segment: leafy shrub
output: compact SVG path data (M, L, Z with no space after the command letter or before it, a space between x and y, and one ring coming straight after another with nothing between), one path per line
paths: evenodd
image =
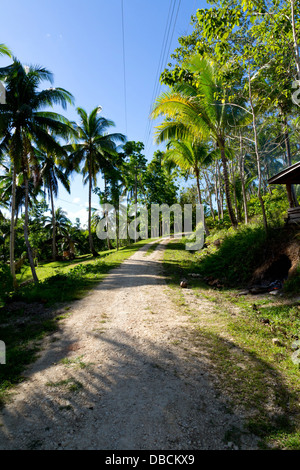
M231 229L214 233L212 237L208 237L210 244L207 249L201 250L197 255L198 258L194 267L196 270L204 275L213 277L224 281L225 285L238 285L248 282L251 278L255 269L259 267L262 263L270 254L269 252L272 248L272 244L276 238L281 236L280 231L272 230L267 234L263 226L257 224L253 225L241 226L237 230ZM218 248L213 244L216 239L222 240Z
M9 267L4 263L0 263L0 300L4 300L8 293L9 294L13 289L13 280L10 271Z
M286 192L282 187L277 187L272 190L272 194L268 193L263 196L266 214L268 221L273 222L283 221L287 214L288 205L288 201L287 197ZM248 213L250 218L257 216L262 217L262 211L261 206L259 200L257 196L253 196L250 200L248 206Z

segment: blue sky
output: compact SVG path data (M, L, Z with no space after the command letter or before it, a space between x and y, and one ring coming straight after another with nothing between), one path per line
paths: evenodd
M197 9L206 7L206 2L201 0L172 0L123 0L125 49L126 105L125 107L122 26L122 0L117 0L27 0L12 0L2 5L1 16L1 34L0 43L5 43L12 51L15 56L25 64L37 64L48 68L54 75L54 86L64 87L75 96L75 108L69 108L64 113L69 119L77 120L76 107L82 107L89 112L98 105L102 105L102 114L116 123L114 131L126 134L128 139L147 143L145 154L149 161L152 157L153 153L158 147L153 144L153 124L149 138L149 112L157 82L158 72L168 15L174 4L174 17L179 5L178 15L174 30L173 39L167 45L166 51L172 53L178 44L177 38L191 31L190 19ZM59 197L55 204L62 207L73 221L78 216L83 224L86 220L87 187L82 185L82 175L75 175L72 180L70 196L64 189L60 189ZM94 195L93 202L94 207L98 207L98 198ZM6 65L7 59L0 58L1 66ZM173 20L168 38L171 38L174 24ZM99 176L99 186L101 186L101 177Z

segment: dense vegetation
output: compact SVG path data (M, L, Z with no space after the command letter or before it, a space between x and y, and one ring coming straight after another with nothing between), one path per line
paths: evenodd
M103 249L118 248L130 241L115 239L100 240L96 235L96 226L105 214L92 207L91 196L93 192L99 196L99 203L109 203L116 207L120 197L127 198L127 218L132 221L137 215L134 204L203 203L205 208L205 231L207 236L216 229L237 228L240 224L263 223L265 230L283 221L287 208L297 206L298 185L284 188L270 186L267 180L282 168L297 161L299 134L296 80L300 79L300 66L298 50L298 3L291 0L250 2L246 0L237 5L229 0L211 1L211 8L199 10L192 19L193 33L178 40L180 45L171 56L172 61L161 75L161 81L168 89L154 102L152 118L164 117L156 127L156 140L166 144L166 150L156 152L149 163L143 154L143 142L128 141L123 134L111 132L115 122L102 116L102 111L98 106L89 113L78 106L78 123L69 122L65 116L51 110L54 105L65 108L74 105L74 96L64 88L43 88L44 82L53 85L53 75L46 68L21 64L5 46L1 45L1 53L11 57L11 65L0 69L0 77L5 90L5 100L0 106L1 206L10 211L10 220L1 213L1 273L7 272L8 260L13 284L16 289L22 263L29 263L34 282L38 282L36 267L40 262L62 260L63 256L72 258L90 253L96 258ZM54 205L60 184L71 191L70 177L74 171L83 174L83 184L88 184L88 228L81 227L80 220L72 224L63 209ZM104 182L104 190L100 190L97 180L99 174ZM194 181L188 186L178 184L183 179ZM11 283L6 280L5 292Z
M103 278L112 267L116 266L142 245L138 231L133 239L121 237L117 229L115 238L99 239L96 226L103 220L110 225L110 215L92 207L92 194L99 196L99 206L108 203L119 209L119 198L126 202L126 217L129 223L137 219L138 205L165 204L204 204L205 246L196 253L184 249L184 240L171 242L165 254L165 270L171 285L178 287L180 279L187 278L197 294L217 303L215 320L227 315L226 330L259 368L236 370L226 342L210 332L198 330L213 352L216 366L230 388L230 375L239 377L242 400L255 401L261 422L253 420L252 426L266 437L272 435L290 448L299 448L299 427L292 430L290 422L278 424L268 418L262 408L267 401L264 383L257 371L272 377L279 367L272 393L277 394L284 413L289 413L288 392L281 376L287 376L287 385L296 390L300 361L291 362L291 342L299 339L299 306L297 301L261 300L259 312L251 300L238 296L238 290L255 281L255 274L263 264L270 270L270 262L296 244L293 261L294 275L284 283L284 292L295 294L300 290L299 228L284 225L287 209L298 207L300 185L270 186L267 181L280 170L297 162L300 142L299 112L300 60L299 56L300 4L294 0L210 0L211 8L198 10L192 20L193 30L190 35L179 38L179 45L160 78L166 89L154 102L151 118L161 120L156 126L156 142L165 144L165 151L157 150L149 162L144 156L144 143L128 140L125 135L113 132L114 120L103 117L101 108L95 107L89 114L83 107L77 107L78 123L70 122L63 114L68 106L74 106L75 98L65 88L53 87L53 75L45 67L23 65L4 44L0 45L0 54L10 57L10 66L0 68L0 223L0 307L1 339L10 345L7 353L11 368L9 372L2 370L0 395L21 379L23 367L35 357L36 341L57 327L58 316L49 307L55 303L76 300ZM74 172L80 173L87 188L88 222L86 228L78 218L74 224L56 201L60 186L71 192L71 177ZM275 333L286 348L272 353L268 345ZM42 306L40 316L26 310L30 301ZM241 313L233 320L227 304L239 306ZM62 107L62 114L53 111L54 106Z

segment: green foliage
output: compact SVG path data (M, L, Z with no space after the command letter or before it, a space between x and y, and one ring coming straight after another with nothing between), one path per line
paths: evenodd
M212 276L216 279L218 279L226 285L242 285L248 282L252 275L254 270L261 264L264 254L267 235L263 227L258 224L253 226L243 226L236 230L229 229L221 241L221 246L217 249L213 244L208 246L206 251L200 252L197 264L197 271L207 276ZM217 238L215 233L214 238Z
M3 263L0 263L0 302L4 300L9 292L11 292L13 288L13 280L11 275L10 272L9 266Z
M284 283L284 291L287 293L294 294L298 294L300 291L300 266L298 266L296 270L293 274L293 276ZM300 328L299 326L299 330L300 332Z
M263 198L265 205L265 209L268 220L272 223L277 223L277 225L281 225L287 215L288 206L288 202L285 190L281 187L276 187L272 190L272 194L266 193ZM248 211L250 219L256 216L261 217L261 206L259 201L256 196L251 196L248 207Z

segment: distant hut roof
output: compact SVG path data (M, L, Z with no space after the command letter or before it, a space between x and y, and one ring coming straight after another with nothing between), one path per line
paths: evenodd
M300 184L300 161L283 170L269 179L268 182L270 184Z

